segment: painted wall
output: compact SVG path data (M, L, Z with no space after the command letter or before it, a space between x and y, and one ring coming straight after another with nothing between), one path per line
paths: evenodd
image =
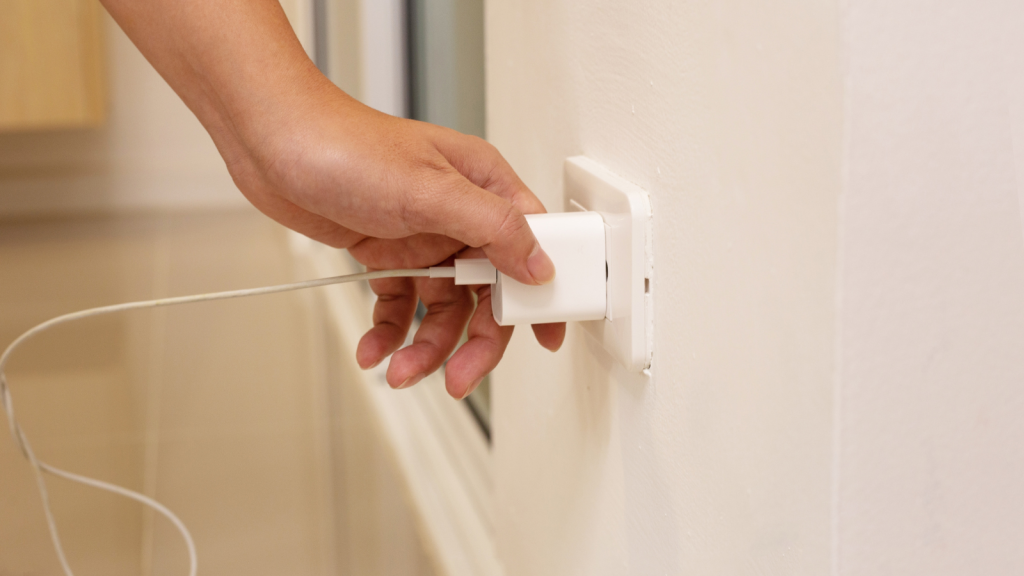
M763 6L737 2L694 3L653 0L630 4L573 0L490 1L487 7L488 135L551 210L561 209L562 161L583 153L650 191L654 214L655 349L650 377L626 374L584 335L572 329L561 354L545 353L521 330L494 378L498 545L508 574L1019 574L1024 568L1024 443L1020 415L1024 406L1024 152L1024 8L1008 3L983 6L962 0L928 3L786 1Z
M389 114L404 117L408 116L407 48L404 0L323 0L325 20L323 26L326 36L324 44L327 62L321 68L332 81L350 95L367 105Z
M564 349L554 356L533 343L528 330L519 332L495 377L495 444L499 549L508 574L823 574L829 569L830 484L837 250L837 205L841 188L842 98L839 7L830 3L794 1L761 5L735 1L696 3L654 0L637 3L534 0L492 1L487 5L488 135L551 210L562 209L562 164L566 157L583 153L651 192L654 217L655 358L650 377L628 374L572 326Z
M846 17L847 56L847 164L842 226L840 417L837 489L837 567L840 574L1024 574L1024 421L1024 238L1021 225L1020 196L1024 190L1024 104L1021 31L1024 27L1024 4L944 1L940 10L931 2L851 2Z

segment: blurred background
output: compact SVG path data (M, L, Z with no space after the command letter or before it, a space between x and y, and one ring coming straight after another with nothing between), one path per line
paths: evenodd
M381 368L363 372L354 367L353 346L369 325L373 294L360 285L114 316L62 327L31 342L15 356L9 375L17 411L39 454L54 464L144 491L177 512L197 536L201 574L486 575L901 575L1024 574L1024 131L1024 5L1018 2L837 0L595 2L580 0L281 0L306 52L335 83L373 108L487 137L549 210L565 208L565 159L582 154L649 193L647 342L654 356L649 370L629 371L574 322L559 353L550 354L519 329L487 386L465 403L445 396L441 373L398 393L386 387ZM347 273L359 268L343 254L290 233L254 211L235 189L207 134L94 0L0 0L0 345L47 317L89 306ZM185 548L167 523L133 503L54 479L50 482L55 514L77 574L184 574ZM10 440L0 437L0 575L59 574L30 472Z
M424 534L466 540L429 524L446 521L444 512L421 518L422 501L435 508L481 507L488 489L489 387L461 403L445 398L442 375L434 375L401 401L384 394L383 367L365 375L353 363L355 338L368 327L373 296L365 285L321 291L115 315L63 326L32 341L14 357L8 374L19 419L42 459L64 468L141 491L165 503L188 524L198 543L201 574L441 574L453 563ZM69 311L118 302L280 283L320 274L354 272L357 266L342 253L312 245L256 212L237 191L205 130L95 0L9 0L0 2L0 346L47 318ZM484 137L483 0L283 0L282 4L308 53L333 81L356 97L390 114L430 121ZM181 539L165 520L130 501L57 479L49 479L53 509L76 574L183 574L188 566ZM59 574L32 474L10 438L0 439L0 575ZM323 319L341 305L344 329ZM486 527L467 548L488 548ZM442 488L425 488L437 473L447 474ZM461 440L440 445L444 434ZM418 466L435 471L409 475Z

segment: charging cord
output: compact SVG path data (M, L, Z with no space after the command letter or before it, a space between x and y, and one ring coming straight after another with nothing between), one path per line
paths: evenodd
M125 303L88 309L59 316L35 326L21 335L10 344L0 357L0 396L12 436L34 472L52 542L65 576L74 576L64 552L51 508L44 475L46 473L88 486L113 493L139 502L166 517L179 531L188 549L189 563L189 576L196 576L197 556L194 540L186 526L171 510L148 496L126 488L64 470L38 459L15 416L12 397L6 379L5 368L13 352L22 344L35 335L59 325L82 319L125 311L272 294L330 285L387 278L408 277L453 278L456 284L478 284L493 283L497 272L486 259L455 260L455 267L436 267L420 269L383 270L256 288Z

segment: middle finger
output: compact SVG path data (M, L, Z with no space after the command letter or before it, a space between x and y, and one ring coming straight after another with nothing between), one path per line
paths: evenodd
M441 279L417 278L415 284L421 300L427 308L427 313L415 334L413 344L395 353L388 368L387 381L393 388L403 388L414 385L427 375L437 370L454 350L460 339L473 309L473 299L467 286L455 285L451 279Z

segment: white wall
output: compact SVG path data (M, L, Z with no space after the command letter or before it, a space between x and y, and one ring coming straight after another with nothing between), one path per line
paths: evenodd
M402 0L363 0L359 6L359 12L361 28L359 48L361 63L360 89L356 97L369 106L388 114L402 117L407 116L406 55L404 8Z
M549 355L520 330L495 377L495 441L498 545L508 574L1013 574L1024 570L1024 424L1024 232L1021 225L1024 178L1024 8L1011 3L839 1L792 0L776 3L584 2L580 0L491 0L487 11L489 136L550 209L561 209L561 164L567 156L584 153L650 191L654 214L655 353L651 378L627 374L582 334L572 329L564 351Z
M941 2L908 2L851 1L846 20L848 148L842 231L840 417L837 519L837 566L841 574L1024 574L1024 354L1024 252L1019 195L1024 191L1024 95L1021 91L1024 7L1021 3Z
M488 135L551 210L562 209L562 163L566 157L583 153L650 191L654 213L655 336L652 378L628 374L575 329L560 354L546 353L520 330L495 377L495 440L499 547L508 574L823 574L829 567L831 405L834 361L837 202L841 185L842 87L838 6L809 1L755 5L739 1L695 4L662 0L633 3L561 0L493 1L487 5Z
M326 23L327 76L345 92L369 106L389 114L404 117L408 115L406 64L407 57L405 11L403 0L325 0Z

